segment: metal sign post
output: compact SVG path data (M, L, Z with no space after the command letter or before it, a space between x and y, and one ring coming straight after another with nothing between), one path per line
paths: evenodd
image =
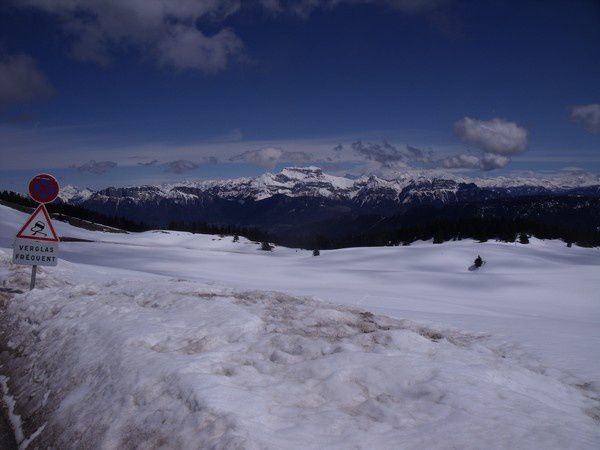
M32 268L30 284L30 290L33 290L35 286L36 276L37 269L37 265L33 265Z
M35 286L37 270L38 265L49 266L56 266L58 261L58 245L59 239L47 210L44 204L54 201L58 195L59 191L58 183L52 175L42 174L33 178L28 185L30 197L40 204L18 232L13 245L13 263L32 266L30 289L31 291Z

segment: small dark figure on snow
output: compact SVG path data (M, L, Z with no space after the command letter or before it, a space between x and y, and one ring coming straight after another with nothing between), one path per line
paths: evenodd
M261 248L259 248L263 251L272 251L273 247L267 242L265 241L261 243Z
M314 249L313 252L313 256L320 256L320 250L316 249Z
M474 264L475 268L479 268L483 265L483 261L480 255L479 254L475 260L474 259Z
M233 238L233 242L239 242L239 237L238 235L234 235Z

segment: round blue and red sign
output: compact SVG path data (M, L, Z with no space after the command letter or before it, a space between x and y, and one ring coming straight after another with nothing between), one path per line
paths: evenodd
M59 186L57 181L53 176L46 174L40 174L31 179L28 186L29 193L32 199L40 203L48 203L53 201L57 198L59 191Z

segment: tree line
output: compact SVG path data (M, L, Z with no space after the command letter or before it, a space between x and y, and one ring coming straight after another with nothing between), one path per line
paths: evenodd
M355 218L354 227L348 229L343 225L352 222L350 218L342 218L339 223L332 223L321 229L308 229L304 232L269 233L262 227L189 221L173 221L167 226L169 230L218 235L243 236L250 240L313 250L351 247L407 245L418 240L431 240L435 243L466 239L482 241L493 240L527 243L530 237L545 239L561 239L569 245L574 244L585 247L600 246L600 199L584 199L580 198L555 200L531 198L525 198L439 208L415 208L406 214L389 217L361 215ZM51 214L59 214L129 231L145 231L151 229L149 225L122 217L106 215L78 206L58 202L47 205ZM5 190L0 193L0 200L25 207L35 207L38 203L17 193Z
M71 205L61 202L54 202L46 205L49 213L59 219L66 218L74 218L131 232L147 231L154 228L140 221L135 221L119 216L112 216L96 212L82 206ZM168 226L168 230L218 235L243 236L250 240L257 241L269 241L269 234L252 227L243 227L232 225L211 224L206 222L193 222L173 221ZM3 190L0 194L0 200L24 208L36 208L38 203L27 197L13 191Z
M385 231L359 233L338 237L320 234L312 239L306 238L301 242L295 242L305 248L331 249L348 247L387 246L407 245L419 240L432 240L434 244L465 239L472 239L482 242L490 240L496 240L504 242L517 242L528 244L530 236L542 239L561 239L569 245L574 244L584 247L593 247L600 246L600 233L589 230L582 230L543 223L527 219L511 219L470 217L458 219L443 218L421 223L417 225L401 225ZM282 244L287 245L291 243L286 238Z
M268 234L254 227L246 227L233 225L213 224L204 222L171 221L166 229L176 231L184 231L194 233L234 236L242 236L253 241L269 241L270 237Z
M81 206L72 205L61 202L54 202L46 204L48 211L51 215L71 217L102 225L127 231L137 232L150 230L152 228L142 222L132 220L118 216L111 216L93 211ZM38 203L27 197L15 192L5 190L0 192L0 200L23 207L33 208L37 207Z

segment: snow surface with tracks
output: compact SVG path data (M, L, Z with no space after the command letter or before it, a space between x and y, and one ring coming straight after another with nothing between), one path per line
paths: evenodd
M277 247L272 253L259 252L256 243L185 233L150 232L124 235L86 231L58 222L59 235L98 241L61 243L60 266L40 270L38 289L22 294L0 293L2 364L0 370L22 423L22 440L38 447L142 448L597 448L600 444L600 404L598 399L600 331L600 254L597 249L567 248L559 242L534 242L528 246L491 243L458 242L439 245L424 243L408 247L349 249L323 252L315 258L309 252ZM26 289L30 269L10 264L11 237L27 215L0 206L0 276L4 287ZM470 272L466 269L478 252L488 261L482 271Z

